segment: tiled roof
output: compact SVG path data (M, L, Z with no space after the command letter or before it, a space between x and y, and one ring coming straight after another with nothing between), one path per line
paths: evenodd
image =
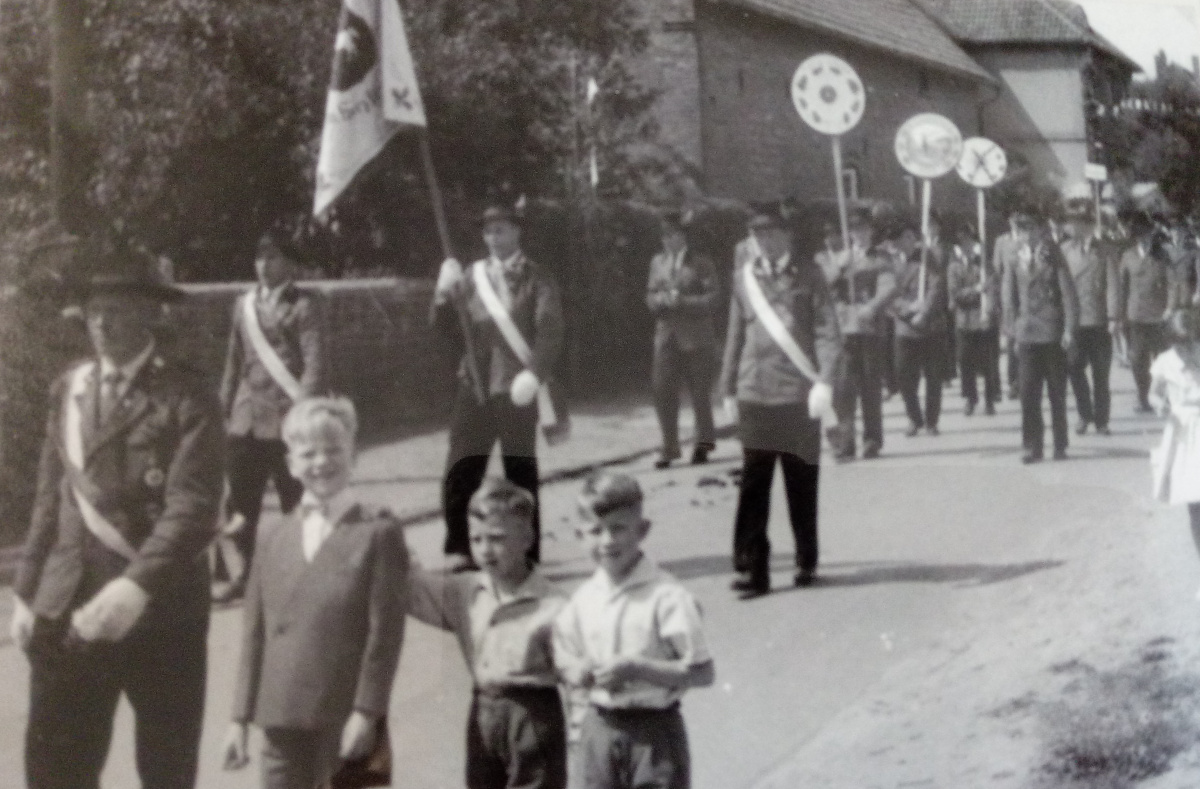
M1092 46L1136 68L1136 64L1114 45L1090 28L1084 8L1069 0L912 0L940 23L955 40L963 44L1042 43L1074 43Z
M825 30L865 45L881 49L946 70L978 79L991 80L991 75L962 50L941 26L908 0L709 0L714 2L743 8L808 27Z

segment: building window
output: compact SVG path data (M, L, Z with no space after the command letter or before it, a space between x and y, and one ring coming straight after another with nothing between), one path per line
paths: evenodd
M855 167L843 167L841 175L842 175L844 194L848 200L859 200L859 170Z

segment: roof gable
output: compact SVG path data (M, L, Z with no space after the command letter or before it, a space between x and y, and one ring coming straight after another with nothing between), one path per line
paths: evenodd
M827 31L864 45L889 51L896 55L974 79L991 81L993 77L960 48L945 30L908 0L707 0L715 3L743 8L800 25Z

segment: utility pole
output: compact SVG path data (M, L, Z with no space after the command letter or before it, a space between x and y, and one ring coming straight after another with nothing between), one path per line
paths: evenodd
M84 0L51 0L49 8L50 32L50 85L51 187L55 218L62 229L80 235L88 228L89 211L85 195L93 161L94 145L88 130L86 81L87 65L87 37Z

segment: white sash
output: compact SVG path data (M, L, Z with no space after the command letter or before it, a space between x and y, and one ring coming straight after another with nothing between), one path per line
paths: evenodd
M253 289L246 293L242 300L243 321L253 349L270 376L293 401L299 400L304 394L299 382L287 367L274 348L269 342L262 330L255 305L255 290Z
M533 352L501 301L488 276L483 263L476 263L473 269L473 276L477 291L485 308L516 357L526 368L532 370L534 359ZM538 405L540 420L543 425L555 425L559 421L552 402L547 384L542 381L538 393Z
M81 396L86 394L89 379L95 372L96 362L80 365L73 375L67 390L63 426L65 456L64 461L74 467L70 476L83 476L84 454L82 431L82 415L79 403ZM104 546L131 562L137 557L137 551L126 539L96 508L76 484L72 483L72 492L86 527Z
M769 335L799 371L813 384L822 382L822 378L811 361L797 343L770 304L753 270L753 261L743 265L743 281L749 302L757 318ZM831 428L836 425L836 419L830 415L810 415L814 418L823 418Z

